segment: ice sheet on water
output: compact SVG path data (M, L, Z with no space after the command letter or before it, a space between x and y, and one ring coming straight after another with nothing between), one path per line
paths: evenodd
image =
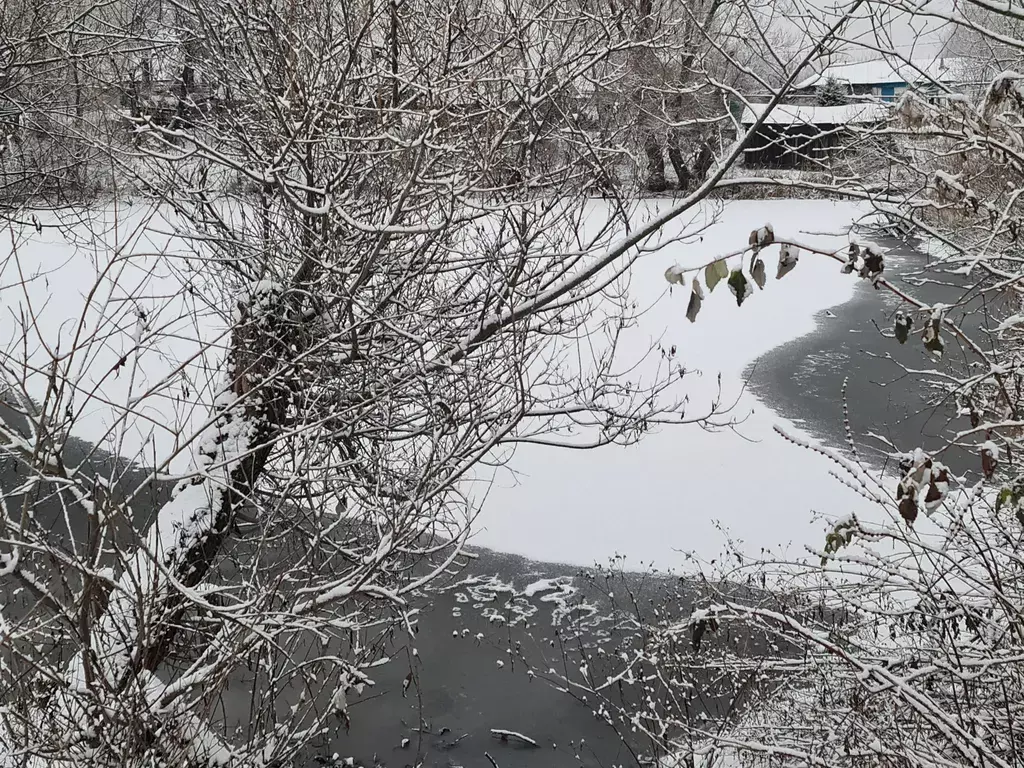
M476 543L538 560L589 565L622 553L630 566L686 567L688 551L708 560L720 554L730 537L739 539L747 549L786 548L789 554L803 555L803 545L820 545L828 523L812 523L812 511L838 516L863 507L863 499L828 476L829 462L780 438L772 429L781 419L743 387L747 366L770 350L812 331L829 307L842 323L842 305L852 297L859 281L838 272L835 261L804 252L796 268L780 280L774 280L739 306L720 286L707 296L696 324L685 321L689 280L676 287L665 282L665 270L677 263L688 277L687 269L745 246L751 230L771 220L777 239L790 238L812 246L837 250L849 244L848 227L867 210L855 204L813 200L729 202L713 224L717 207L709 204L693 220L670 226L660 239L667 247L640 258L630 274L630 289L640 308L655 304L620 339L620 350L638 355L653 344L678 348L678 358L688 370L683 391L689 398L688 414L695 415L715 399L736 404L732 414L743 421L736 429L707 432L697 427L661 428L631 447L555 453L555 449L527 445L516 453L506 475L499 470L477 523ZM688 241L670 242L685 226L700 233ZM807 392L805 396L837 401L838 392ZM767 247L763 257L775 258L774 246ZM788 424L787 433L803 434Z
M40 401L45 393L51 353L67 355L78 341L76 354L65 362L75 408L79 409L73 435L131 459L152 463L169 457L182 447L181 438L199 428L204 417L203 398L209 394L213 371L223 354L223 335L227 320L219 313L219 288L194 285L189 260L178 257L191 253L188 244L167 234L170 227L151 207L110 205L71 221L69 215L39 213L44 231L7 221L0 242L0 353L11 351L17 360L27 348L29 366L39 368L28 382L28 393ZM190 461L189 450L183 450L175 465L183 471ZM101 337L89 343L93 333Z
M563 589L567 584L571 584L571 580L566 577L560 577L552 579L548 578L536 581L526 586L522 593L527 597L532 597L540 593Z

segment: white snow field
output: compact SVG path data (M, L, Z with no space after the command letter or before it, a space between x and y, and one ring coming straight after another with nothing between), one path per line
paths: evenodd
M689 282L669 296L664 270L674 264L699 265L716 256L743 248L751 230L771 221L777 235L831 248L844 246L850 224L866 211L855 204L800 200L709 203L669 226L662 239L669 240L684 231L700 234L641 257L631 274L631 291L640 306L654 305L626 335L627 347L638 355L659 339L666 348L674 344L688 373L684 380L694 416L714 397L720 372L724 402L739 398L730 417L745 419L736 429L709 433L694 425L658 429L638 445L583 452L521 445L508 469L500 469L477 524L473 543L538 559L589 565L622 553L630 565L678 566L685 563L684 551L695 551L705 560L715 557L726 538L720 525L744 541L747 551L787 544L821 543L825 523L811 521L812 509L836 518L864 506L863 500L827 475L828 460L786 442L771 430L776 423L801 434L742 389L745 366L770 350L813 329L817 313L850 300L857 282L829 259L804 253L797 268L782 280L775 280L776 247L765 251L769 283L738 308L724 281L706 299L696 325L685 319ZM90 220L63 228L5 227L0 240L0 352L14 349L27 326L29 361L40 369L29 375L28 395L41 402L46 394L50 351L65 355L78 333L90 333L105 319L105 344L69 361L83 404L91 391L100 395L78 415L75 436L153 465L169 460L174 471L186 470L190 452L183 442L200 425L203 382L221 354L226 302L204 290L180 291L189 278L187 258L166 258L167 253L188 254L189 248L168 234L170 226L143 206L109 207L86 213ZM183 365L197 386L183 393L180 381L164 387L164 378ZM641 203L638 219L668 207L669 200ZM135 411L127 428L110 429L116 414ZM43 225L67 220L67 210L59 216L36 214ZM806 392L838 402L839 392ZM90 308L81 332L77 321L87 303Z
M729 538L751 555L766 547L793 555L805 555L805 545L822 546L827 525L813 513L834 519L867 507L865 500L827 474L834 465L826 458L789 443L774 431L775 424L807 440L807 435L743 390L746 366L774 348L814 330L817 314L850 300L858 278L841 274L836 261L804 252L796 268L781 280L775 280L778 247L765 249L768 283L738 307L724 280L705 300L695 325L685 319L691 276L644 315L629 337L638 351L660 338L666 349L674 344L685 367L702 373L687 379L693 415L714 397L720 372L724 401L738 400L731 415L745 420L736 429L708 432L695 425L661 427L634 446L572 451L532 445L520 446L508 469L499 472L489 493L472 543L542 561L557 561L589 566L620 554L628 567L683 568L691 551L705 562L720 555ZM770 221L778 238L790 238L816 247L838 249L850 240L845 230L867 210L857 204L816 200L730 201L695 243L673 243L639 261L632 273L631 288L641 306L652 303L669 288L663 272L672 265L698 265L744 247L751 231ZM718 208L708 204L694 219L669 225L666 238L713 220ZM832 392L806 392L806 397L832 400L841 419L839 390ZM824 322L842 322L842 310L835 310L837 317Z
M73 435L119 455L154 466L173 458L172 466L179 471L187 470L190 454L189 438L201 425L206 412L197 405L213 398L205 389L224 345L218 343L226 324L217 309L225 304L208 290L181 291L189 282L189 248L168 233L173 227L147 206L110 206L93 210L24 214L40 224L39 230L30 225L8 224L0 228L0 364L5 368L27 359L30 371L7 371L16 381L26 375L28 395L40 404L44 401L53 357L75 384L76 425ZM181 367L194 386L185 391L180 377L171 375ZM88 343L91 335L98 335L102 343Z

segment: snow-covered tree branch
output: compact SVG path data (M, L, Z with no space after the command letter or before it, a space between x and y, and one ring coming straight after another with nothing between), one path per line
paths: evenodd
M739 28L768 40L762 9L734 2L609 9L609 3L254 3L247 0L190 0L84 6L46 30L9 28L21 55L12 92L36 118L65 103L62 89L34 92L33 71L73 73L75 108L61 124L147 204L114 203L60 218L11 204L0 271L2 401L0 450L16 467L20 485L1 496L0 577L10 599L0 613L0 676L5 692L0 757L2 765L283 765L307 755L329 731L358 722L349 704L368 686L394 632L414 633L419 590L462 564L464 545L493 473L522 442L582 449L635 442L655 426L729 426L718 400L704 412L687 408L680 360L653 340L639 359L621 344L642 308L628 295L629 268L664 244L661 229L721 189L749 136L736 128L728 103L753 54L742 51ZM685 197L639 222L630 194L649 179L665 147ZM840 18L821 41L766 82L775 104L845 22ZM235 684L248 690L241 723L216 710ZM117 92L116 131L94 132L110 116L109 92Z

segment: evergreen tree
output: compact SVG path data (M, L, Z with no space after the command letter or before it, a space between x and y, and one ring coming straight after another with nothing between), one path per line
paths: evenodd
M828 77L825 81L818 86L816 90L816 100L818 105L823 106L837 106L845 104L847 100L849 89L847 84L833 77Z

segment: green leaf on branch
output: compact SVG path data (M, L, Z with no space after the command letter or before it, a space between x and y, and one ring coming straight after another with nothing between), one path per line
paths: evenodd
M1024 475L1020 475L1008 486L1003 486L997 495L995 505L995 510L997 513L1006 506L1012 509L1015 517L1021 526L1024 527Z
M702 306L703 294L698 281L694 278L693 286L686 313L686 317L691 323L695 321L698 314Z
M1013 497L1013 493L1011 489L1007 487L1003 487L1000 491L996 498L995 511L998 513L1002 507L1006 504L1007 501L1011 501Z
M728 284L737 301L737 305L741 306L745 299L751 294L752 290L749 282L746 277L740 269L734 269L729 276Z
M766 282L766 274L764 261L762 259L758 258L755 262L751 271L751 275L758 287L758 288L763 290Z
M777 279L780 279L794 269L798 262L799 258L799 249L787 243L783 243L780 248L779 262L777 269Z
M851 515L850 517L837 523L834 527L832 531L827 534L825 543L824 554L821 559L821 563L823 566L827 563L828 555L837 553L841 548L850 544L856 531L858 526L857 521L855 516Z
M665 279L671 284L677 284L682 285L684 281L683 269L677 265L667 268L665 274Z
M708 288L709 292L713 291L715 287L721 280L726 278L729 274L728 268L724 260L720 260L709 264L705 269L705 282Z

